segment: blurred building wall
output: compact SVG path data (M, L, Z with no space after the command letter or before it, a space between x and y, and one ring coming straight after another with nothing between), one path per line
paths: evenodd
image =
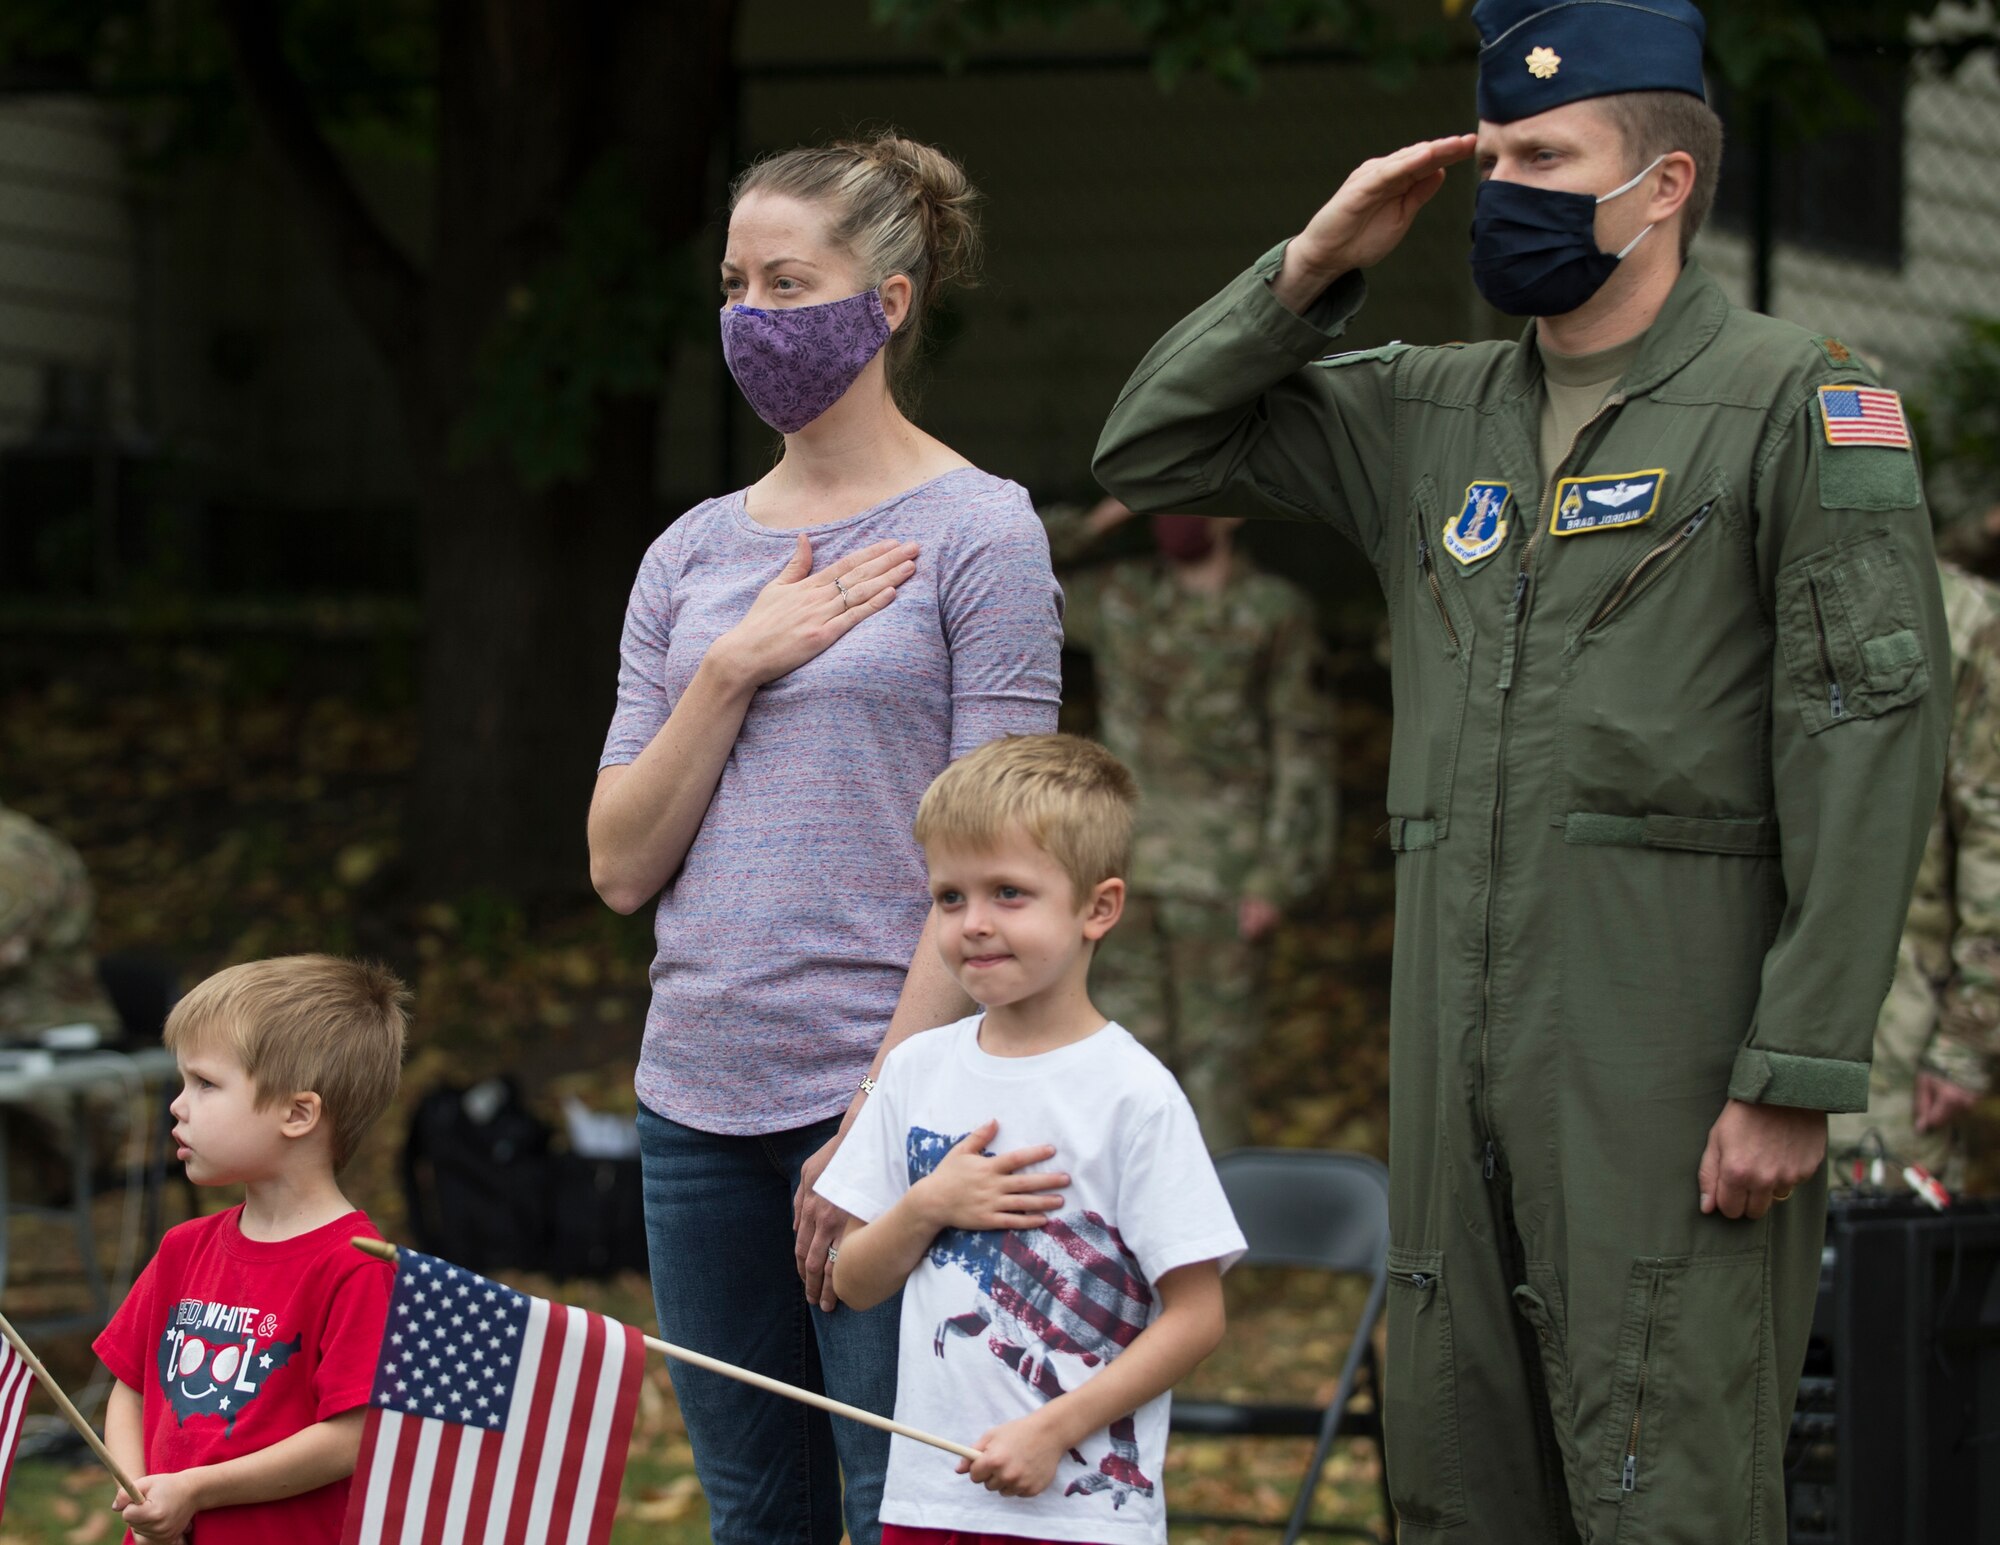
M1920 389L1927 371L1951 343L1965 313L2000 314L2000 72L1991 56L1973 56L1950 74L1913 70L1902 105L1902 207L1883 210L1850 183L1845 198L1837 187L1826 198L1835 221L1901 220L1900 261L1871 260L1779 233L1772 268L1774 313L1820 333L1833 334L1878 362L1887 381L1905 389ZM1741 230L1704 232L1695 252L1740 303L1751 301L1753 256L1749 236ZM1781 157L1818 157L1820 148L1781 145ZM1750 155L1748 144L1732 143L1724 159Z
M148 246L157 300L147 308L141 372L153 426L165 451L193 473L212 497L234 504L333 514L408 504L412 477L390 377L344 302L276 166L253 149L225 157L191 157L171 169L148 209ZM374 208L417 251L427 218L424 167L379 156L349 154L349 162Z
M121 114L87 98L39 95L0 99L0 446L17 445L54 421L59 428L130 428L134 414L139 265Z

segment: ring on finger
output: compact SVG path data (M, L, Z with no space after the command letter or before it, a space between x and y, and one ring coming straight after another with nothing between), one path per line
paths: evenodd
M1788 1200L1793 1194L1794 1188L1788 1187L1782 1191L1774 1191L1771 1196L1772 1203L1778 1203Z
M835 575L832 582L840 594L843 610L851 605L851 597L841 578Z

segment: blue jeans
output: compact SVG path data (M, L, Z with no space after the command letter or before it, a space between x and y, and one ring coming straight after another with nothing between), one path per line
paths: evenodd
M829 1314L808 1303L795 1264L791 1206L803 1163L835 1133L837 1119L790 1131L747 1137L706 1133L669 1121L641 1104L637 1115L652 1284L662 1337L671 1342L886 1415L894 1413L900 1295L862 1314L842 1307ZM678 1362L669 1365L707 1502L714 1545L839 1545L844 1517L852 1545L880 1545L879 1511L889 1452L888 1434Z

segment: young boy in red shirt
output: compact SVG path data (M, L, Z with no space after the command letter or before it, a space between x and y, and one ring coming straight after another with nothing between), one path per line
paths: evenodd
M379 1237L368 1218L344 1196L335 1177L396 1091L408 1016L408 992L385 968L320 955L299 955L237 965L202 982L172 1011L163 1037L179 1062L184 1087L171 1106L178 1159L195 1185L243 1185L241 1205L173 1228L94 1348L117 1381L106 1416L106 1444L145 1495L142 1502L120 1490L113 1504L137 1540L173 1545L338 1545L393 1280L393 1268L350 1247L352 1236Z

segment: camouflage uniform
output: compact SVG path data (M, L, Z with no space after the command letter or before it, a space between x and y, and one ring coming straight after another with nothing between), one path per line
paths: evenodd
M1126 917L1101 949L1091 977L1098 1006L1132 1030L1181 1080L1212 1148L1221 1151L1247 1142L1247 1068L1263 1034L1260 994L1265 948L1240 938L1237 911L1243 897L1258 897L1281 909L1307 898L1330 870L1335 827L1331 702L1322 685L1321 655L1312 607L1295 586L1243 564L1214 596L1187 591L1161 559L1133 559L1064 572L1066 646L1092 654L1096 666L1099 738L1133 770L1140 786ZM1066 565L1091 545L1081 511L1063 508L1045 513L1055 561Z
M90 943L94 898L84 864L74 849L47 828L0 805L0 1037L22 1036L55 1026L81 1022L96 1024L109 1036L116 1036L119 1022L97 978Z
M1963 1134L1954 1125L1918 1134L1914 1120L1914 1087L1919 1070L1978 1093L1987 1092L2000 1015L2000 590L1946 563L1940 571L1951 644L1954 698L1944 794L1930 832L1900 944L1892 983L1876 1028L1868 1111L1832 1117L1829 1141L1836 1179L1846 1179L1840 1153L1875 1132L1891 1156L1922 1165L1957 1190L1964 1179Z

